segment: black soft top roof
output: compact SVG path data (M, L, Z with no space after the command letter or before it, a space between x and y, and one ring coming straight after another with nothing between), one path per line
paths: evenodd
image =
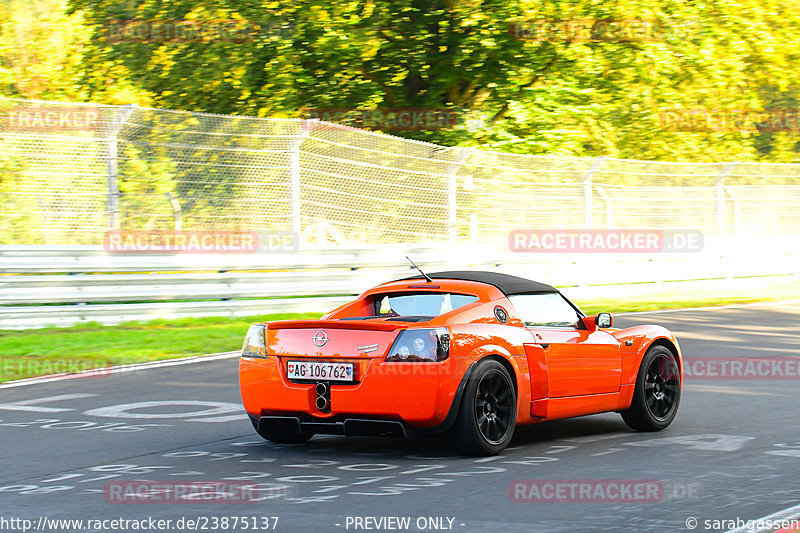
M482 271L446 271L427 274L431 279L448 279L478 282L493 285L503 292L507 296L528 293L558 293L557 289L549 285L516 276L501 273ZM422 275L418 275L403 279L409 280L414 279L425 279Z

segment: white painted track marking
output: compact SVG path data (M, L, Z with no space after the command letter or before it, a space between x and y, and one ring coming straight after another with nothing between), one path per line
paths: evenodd
M53 407L46 407L34 405L49 402L57 402L66 400L84 398L96 396L97 394L77 393L75 394L69 394L53 396L0 404L0 410L15 411L20 411L38 413L51 413L69 411L75 410L71 408Z

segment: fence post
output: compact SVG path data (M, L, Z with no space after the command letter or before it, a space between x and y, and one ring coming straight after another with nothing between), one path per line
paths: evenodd
M472 212L469 216L469 220L470 230L469 232L470 236L470 242L474 244L478 242L479 238L478 235L478 231L477 214Z
M109 229L114 230L120 229L119 210L118 160L118 142L117 137L121 129L137 106L137 104L129 104L119 108L119 112L115 114L108 133L107 140L107 206L109 217Z
M450 174L448 178L448 228L449 242L453 245L457 239L457 182L455 174Z
M173 209L174 225L174 232L182 232L182 209L178 199L174 197L171 193L167 192L165 194L168 201Z
M716 192L717 229L718 231L718 236L724 236L726 232L725 211L725 181L733 171L737 164L737 162L730 162L724 167L722 171L717 177L715 182Z
M615 227L614 220L613 205L611 197L609 196L604 187L597 185L595 189L600 197L603 201L605 205L606 221L606 229L612 229Z
M733 202L733 224L734 232L737 236L741 234L742 204L740 196L729 186L725 185L724 190Z
M319 120L317 119L300 119L301 132L291 145L289 153L291 212L292 229L298 246L302 244L301 225L301 176L300 153L300 147L311 131Z
M457 240L457 173L466 161L473 150L472 148L460 149L453 161L448 167L446 171L448 178L448 235L450 244L455 244Z
M600 156L602 157L595 158L590 167L583 176L584 212L584 222L585 228L589 229L593 227L593 199L592 195L593 181L594 176L603 164L607 156Z

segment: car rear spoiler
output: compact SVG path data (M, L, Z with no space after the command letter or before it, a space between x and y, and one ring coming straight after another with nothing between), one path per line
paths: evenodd
M392 331L406 328L402 323L367 322L348 320L286 320L284 321L275 321L265 323L268 329L337 329L360 330L385 331Z

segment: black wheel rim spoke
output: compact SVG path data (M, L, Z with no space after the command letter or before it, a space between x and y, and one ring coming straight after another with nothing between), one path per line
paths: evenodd
M508 425L507 421L502 418L498 417L495 420L497 426L500 431L500 435L502 436L505 432L508 427Z
M502 384L501 380L498 376L494 376L490 383L491 392L496 396L502 391Z
M489 436L491 440L497 440L498 429L494 419L493 419L489 421L489 425L488 436Z
M665 420L671 416L676 406L679 393L679 374L673 357L665 354L659 354L651 360L645 373L644 394L647 407L653 417L659 420Z
M513 412L515 406L508 382L499 371L491 371L480 378L474 403L477 425L482 437L491 444L497 444L507 437L510 429Z

